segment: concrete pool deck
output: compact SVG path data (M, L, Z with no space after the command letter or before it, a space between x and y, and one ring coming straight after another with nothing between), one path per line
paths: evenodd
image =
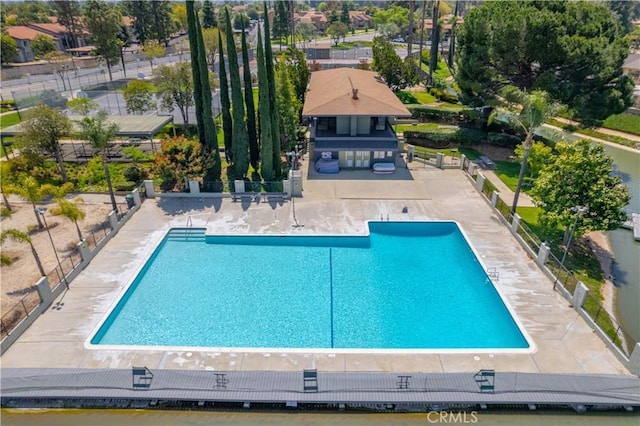
M233 202L228 198L159 198L146 200L141 208L71 284L70 288L0 358L2 368L126 368L144 365L150 369L242 371L296 371L312 368L327 372L419 372L432 373L467 372L488 369L505 372L597 374L630 374L566 300L553 290L553 285L526 253L460 170L440 170L412 162L410 169L398 169L394 175L375 175L368 171L343 171L336 175L318 176L307 170L305 160L303 172L303 197L292 202L278 203ZM454 220L459 223L486 267L495 267L500 275L496 284L535 347L531 353L479 352L414 354L334 353L243 352L230 350L156 349L135 350L86 348L85 343L171 227L184 227L189 216L194 227L206 226L211 233L228 234L364 234L367 220ZM305 226L294 228L292 210L294 204L298 223ZM304 259L299 268L304 273Z

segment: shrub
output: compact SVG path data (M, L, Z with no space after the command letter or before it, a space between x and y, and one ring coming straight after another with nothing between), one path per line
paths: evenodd
M510 147L512 148L521 143L522 143L522 139L518 136L502 133L489 132L487 136L487 142L493 145L505 147Z
M144 174L138 167L134 166L129 166L131 167L126 168L123 173L125 178L127 181L138 182L143 179L144 175Z
M456 129L437 129L417 131L408 131L404 132L405 140L409 143L427 148L433 148L440 149L460 146L461 145L472 145L481 143L485 134L479 130L470 128L458 128Z
M470 108L458 110L447 108L441 108L425 106L407 106L408 110L412 113L412 117L424 121L433 121L461 125L469 127L483 128L486 123L486 119L481 110L473 109Z
M136 183L131 181L119 181L114 185L116 191L131 191L136 188Z
M66 108L67 99L61 96L57 91L48 89L40 93L38 97L40 101L50 107L55 108L62 108L62 109Z

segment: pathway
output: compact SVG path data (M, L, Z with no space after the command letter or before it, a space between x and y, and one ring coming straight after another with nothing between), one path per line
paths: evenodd
M613 136L619 137L636 142L640 143L640 136L632 134L614 130L600 127L601 128L594 128L594 130L600 133L607 134ZM555 117L555 120L567 124L577 126L581 123L560 117ZM581 134L577 133L578 136L586 136Z

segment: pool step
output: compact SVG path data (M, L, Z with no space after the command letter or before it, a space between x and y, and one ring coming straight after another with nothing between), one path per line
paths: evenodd
M205 233L207 228L175 228L170 230L166 237L167 241L181 241L185 240L194 241L205 241L206 237Z

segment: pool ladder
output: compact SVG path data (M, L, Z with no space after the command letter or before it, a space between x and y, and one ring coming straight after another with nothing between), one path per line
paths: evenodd
M188 240L191 233L191 230L193 226L192 217L190 216L188 216L186 222L186 226L187 230L185 234L185 240Z

